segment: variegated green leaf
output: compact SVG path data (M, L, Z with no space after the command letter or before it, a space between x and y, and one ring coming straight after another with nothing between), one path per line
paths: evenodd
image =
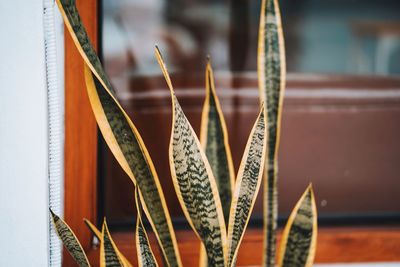
M169 149L169 156L172 179L180 203L185 215L195 232L203 243L207 252L208 262L209 266L225 266L226 244L226 230L217 185L210 166L199 141L194 131L183 112L179 103L174 93L169 75L158 49L156 49L156 55L168 85L171 91L172 101L172 130Z
M311 184L304 193L296 205L289 218L283 233L280 248L280 252L278 258L278 266L287 267L311 267L313 264L316 248L317 234L317 214L315 200Z
M249 137L243 156L236 181L235 189L232 201L228 230L228 266L235 266L237 257L238 250L251 215L261 183L263 175L264 164L267 151L267 133L265 113L265 108L262 106L260 113L254 125Z
M138 258L138 263L139 267L158 267L157 263L152 250L150 244L147 234L142 222L142 216L141 212L142 208L140 204L138 189L136 187L135 194L135 201L137 209L137 213L136 234L136 247Z
M228 138L227 128L218 97L215 90L213 70L209 61L206 68L206 98L203 106L201 126L200 141L204 149L216 181L223 209L224 217L226 223L229 219L229 215L234 184L234 171L232 158Z
M150 247L149 241L143 225L139 218L137 218L136 229L136 245L138 257L138 266L141 267L153 267L158 266L153 253Z
M84 222L89 229L92 233L92 234L96 236L96 237L100 242L101 238L101 233L97 228L96 226L92 224L89 220L85 219L84 218Z
M89 262L83 249L77 238L73 232L67 224L60 218L50 210L54 227L63 244L79 266L82 267L86 267L90 266Z
M151 159L139 133L134 125L115 97L111 85L89 40L81 21L74 0L56 0L60 9L66 25L85 63L85 75L88 95L99 127L107 144L121 166L131 179L133 183L138 185L143 196L143 208L155 233L166 262L170 267L182 266L170 216L165 201L158 177Z
M225 222L228 222L232 196L234 185L234 170L230 147L229 144L227 128L218 97L215 88L213 71L209 60L207 64L205 76L206 78L206 95L202 113L200 136L200 140L209 162L216 181L221 201ZM199 261L199 266L203 267L207 266L207 258L204 246L201 246Z
M110 234L105 220L104 219L102 230L102 234L100 244L100 267L123 267L123 265L121 259L118 254L116 246L113 240L112 239Z
M89 220L85 219L84 220L84 221L87 226L90 230L96 237L99 241L100 241L102 237L102 233L98 230L96 226L92 224ZM116 246L115 248L117 253L120 259L123 266L126 267L132 267L132 265L126 258L119 250Z
M83 59L104 87L111 91L114 95L114 91L110 82L109 78L104 70L99 58L89 38L85 28L82 22L78 11L76 7L76 0L56 0L64 20L64 22L75 44Z
M285 77L286 73L285 64L285 56L283 36L278 0L262 0L260 20L258 51L258 72L260 96L261 102L265 102L267 110L268 142L268 152L266 161L264 189L264 221L265 249L263 262L264 266L275 267L276 236L277 218L277 157L279 145L280 128L283 98L285 85Z

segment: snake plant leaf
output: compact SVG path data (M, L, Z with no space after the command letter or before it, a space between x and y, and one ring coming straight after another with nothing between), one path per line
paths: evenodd
M112 239L107 226L106 220L104 220L102 228L102 232L100 244L100 267L123 267L123 264L120 257L117 251L116 245Z
M102 233L98 230L96 226L92 224L89 220L85 219L84 220L84 221L88 228L89 228L93 235L95 235L98 240L100 241L102 237ZM120 251L118 248L119 247L115 247L117 253L124 267L132 267L132 265L127 259Z
M317 234L317 213L314 195L311 184L304 193L296 205L289 218L286 226L283 232L280 248L280 252L278 256L278 266L291 267L311 267L313 264L316 248Z
M121 156L129 166L128 174L134 183L138 185L141 190L143 198L141 198L143 208L155 233L166 261L169 266L181 266L175 235L170 217L158 177L153 164L145 146L137 130L126 114L115 99L111 95L106 92L87 66L85 66L85 74L89 96L92 106L95 111L96 119L105 138L109 142L109 146L119 149L114 155Z
M210 166L200 143L193 129L182 110L180 105L174 93L170 78L160 53L156 47L156 56L161 68L171 93L172 101L172 126L170 143L169 148L169 158L172 178L176 193L184 213L189 223L205 247L207 253L208 263L211 266L225 266L226 244L226 229L220 200L217 185Z
M267 110L268 142L268 152L266 162L264 185L264 210L263 214L264 220L264 244L263 265L269 267L275 267L276 236L277 220L277 158L278 154L282 108L286 73L284 43L278 0L262 0L259 31L258 50L257 58L260 102L265 103Z
M215 88L213 71L211 66L211 62L209 61L206 67L206 95L202 113L200 140L209 162L216 181L222 205L225 221L228 222L231 202L234 185L234 169L228 137L227 129L220 103Z
M90 266L89 262L83 249L77 238L69 226L50 209L50 211L55 230L56 230L57 234L68 251L76 262L80 267L86 267Z
M94 235L95 235L98 240L101 240L101 235L102 235L101 233L94 224L92 224L89 220L85 218L84 221L84 222L89 229L92 233Z
M203 243L200 244L199 261L199 265L197 266L202 267L206 267L208 266L208 262L207 253L204 245L203 244Z
M210 58L207 63L205 75L206 91L205 101L203 106L202 115L200 135L200 140L209 162L216 181L221 201L225 222L228 222L232 196L234 187L234 170L228 136L227 128L215 87L213 71ZM204 246L201 246L199 261L199 266L203 267L207 266L207 256Z
M83 59L90 68L96 77L97 77L104 87L111 91L114 94L113 88L107 75L103 68L100 60L89 38L85 28L82 22L78 11L76 7L76 0L55 0L59 8L65 24L77 48Z
M267 131L265 113L265 109L262 105L260 113L254 125L249 137L238 172L231 208L228 229L228 266L235 266L239 247L250 218L262 180L265 160L267 149Z
M73 0L56 0L59 7L65 23L76 46L86 64L84 64L85 72L86 85L91 105L101 132L107 144L124 171L128 174L134 184L138 185L143 196L143 208L148 218L157 238L167 265L171 267L182 266L175 235L170 217L161 188L159 180L152 161L139 133L134 125L115 97L110 83L102 67L100 62L83 26Z
M135 193L135 200L137 211L136 234L136 246L138 258L138 263L139 267L158 267L154 254L151 248L149 240L145 229L143 225L141 211L142 209L138 195L138 188L136 188Z
M146 232L141 220L140 220L138 216L136 226L136 245L138 257L138 266L141 267L154 267L158 266L153 253L150 247L150 246Z

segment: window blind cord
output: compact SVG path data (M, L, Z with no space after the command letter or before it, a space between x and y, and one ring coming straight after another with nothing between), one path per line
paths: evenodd
M61 114L60 97L58 87L58 80L57 75L58 71L57 64L57 57L56 34L54 9L55 5L54 0L43 0L44 14L44 31L45 53L48 111L48 157L48 195L49 207L57 214L61 214L61 186L63 171L63 135L62 130L63 130ZM49 232L48 248L49 254L49 267L57 267L61 266L62 256L61 244L52 226L50 214L48 214Z

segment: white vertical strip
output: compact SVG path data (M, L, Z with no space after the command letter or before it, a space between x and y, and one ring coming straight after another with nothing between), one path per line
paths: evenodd
M48 105L48 120L49 126L48 131L49 143L48 147L49 153L48 173L49 191L49 206L56 214L60 215L61 211L62 194L61 194L63 171L63 130L62 115L59 86L58 77L58 68L56 37L57 33L55 25L55 16L54 9L55 5L53 0L44 0L44 36L45 44L46 66L47 93ZM49 214L49 265L52 267L61 266L61 244L55 232Z
M65 56L64 43L64 22L61 14L59 10L56 5L54 5L55 23L56 36L57 56L57 78L58 84L59 110L61 111L60 116L60 126L61 128L60 139L62 146L61 145L62 150L60 154L61 158L60 163L60 213L59 215L63 217L64 213L64 155L65 133L65 125L64 121L65 115L65 81L64 77L65 65L65 61L64 54Z

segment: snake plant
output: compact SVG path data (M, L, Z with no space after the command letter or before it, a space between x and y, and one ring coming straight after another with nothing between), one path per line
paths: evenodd
M196 134L182 109L176 96L166 65L158 48L155 49L155 55L170 91L172 103L172 125L169 148L169 160L173 185L184 214L195 234L201 242L200 266L216 266L227 267L236 266L238 252L253 209L258 192L264 179L265 254L263 264L267 266L275 266L275 259L277 204L277 155L279 143L280 123L285 77L285 63L282 31L277 0L262 0L259 35L258 70L261 108L250 134L236 175L233 167L227 129L215 88L213 73L210 60L206 67L206 98L203 106L200 139ZM164 264L171 267L182 266L177 241L165 199L155 167L137 128L117 100L114 90L89 39L73 0L56 0L67 28L84 62L84 71L87 91L96 120L107 144L115 157L134 185L136 207L138 212L136 226L136 246L139 266L158 266L151 247L142 221L143 217L147 218L155 235L162 253ZM295 207L284 230L277 262L279 266L311 266L315 255L317 225L316 220L316 207L311 185L305 192ZM104 221L101 231L89 222L85 221L91 231L100 241L100 266L132 266L116 246ZM56 231L66 247L79 266L91 266L78 240L66 223L51 211Z

